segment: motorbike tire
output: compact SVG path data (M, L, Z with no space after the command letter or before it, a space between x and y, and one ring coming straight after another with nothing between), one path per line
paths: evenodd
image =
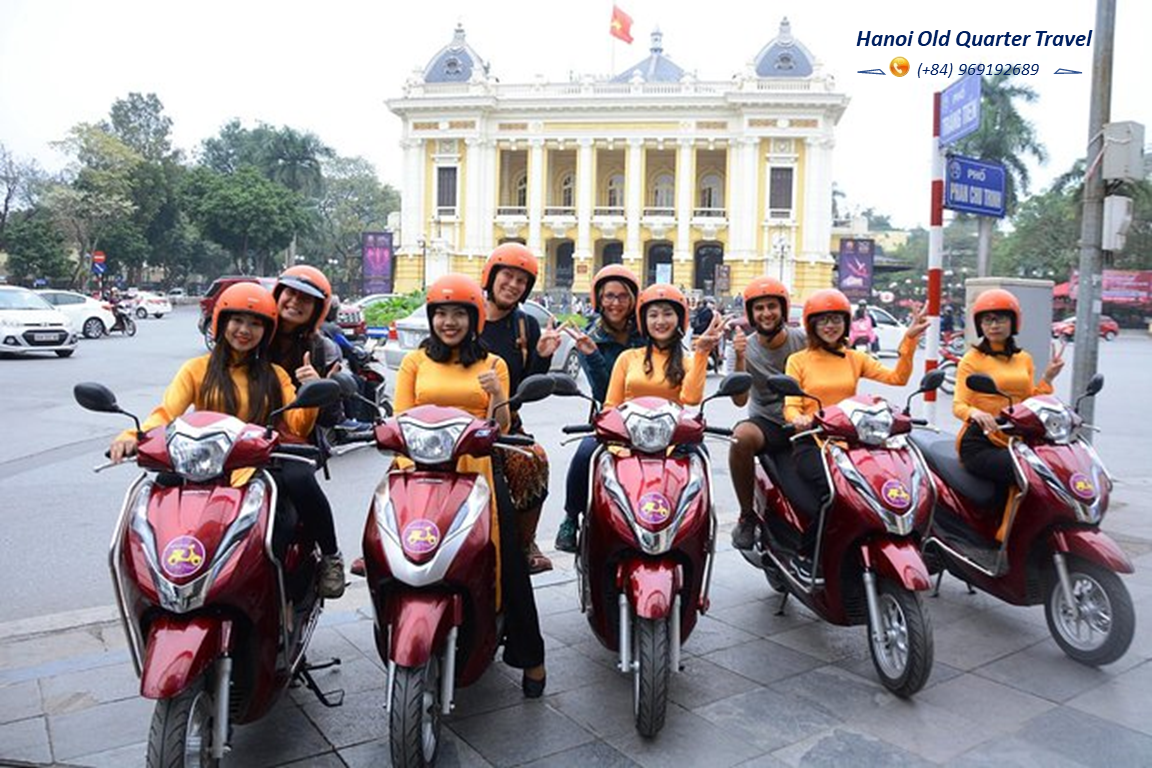
M945 372L945 378L940 386L940 390L946 394L950 395L954 394L955 390L957 373L957 364L950 362L946 362L939 367Z
M883 685L894 694L902 698L910 697L924 686L931 672L934 653L933 633L929 614L925 611L920 595L888 580L878 583L878 598L885 642L878 645L873 636L872 618L868 622L868 642L875 669Z
M1045 615L1050 633L1065 654L1076 661L1089 666L1099 666L1114 662L1125 654L1133 639L1135 624L1134 608L1129 592L1120 577L1112 571L1090 561L1069 558L1068 567L1073 593L1082 609L1087 609L1093 614L1089 619L1076 620L1067 604L1058 578L1053 571L1046 580ZM1087 637L1082 634L1086 628Z
M125 335L131 337L136 335L137 329L136 322L131 317L125 316L124 319L124 331Z
M655 737L664 726L668 701L671 669L671 652L668 619L652 619L636 618L635 626L634 715L637 730L642 737Z
M220 762L212 757L215 703L205 684L205 680L202 676L196 683L172 698L158 701L155 708L148 738L146 765L150 768L172 768L176 766L199 766L203 768L217 768Z
M389 710L390 714L390 728L389 735L392 766L396 768L424 768L435 763L441 739L440 665L436 656L432 655L422 667L396 667L395 678Z

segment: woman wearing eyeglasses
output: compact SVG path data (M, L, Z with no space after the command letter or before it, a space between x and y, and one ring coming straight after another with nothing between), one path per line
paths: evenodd
M786 374L796 380L804 391L829 406L856 394L857 384L863 378L899 386L906 384L911 376L918 337L929 327L924 308L916 310L899 348L899 359L895 368L889 369L868 354L848 347L849 329L852 307L846 296L837 289L825 289L814 292L804 304L803 321L807 337L807 349L792 354L787 360ZM799 473L812 488L816 489L819 503L814 509L796 509L813 521L830 496L820 445L813 435L794 442L793 453ZM818 407L816 400L789 396L785 401L784 418L800 432L810 429ZM813 524L806 527L798 557L793 562L793 569L801 579L811 579L811 554L814 547L817 526Z
M995 381L997 388L1017 402L1035 394L1053 393L1052 383L1064 366L1060 351L1056 352L1047 366L1039 383L1035 383L1034 361L1031 355L1017 346L1015 338L1021 327L1022 317L1019 302L1013 294L1004 289L990 289L980 294L973 304L972 313L975 331L982 340L962 356L957 368L957 380L953 403L954 414L964 425L958 439L960 458L966 469L992 481L1002 488L1010 488L1016 483L1011 457L1006 449L1009 441L996 423L996 416L1006 402L1002 397L974 392L966 386L967 377L974 373L987 374Z

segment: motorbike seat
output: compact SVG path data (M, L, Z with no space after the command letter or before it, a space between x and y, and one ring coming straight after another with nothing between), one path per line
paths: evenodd
M997 486L992 482L971 473L962 466L956 451L956 437L947 433L931 434L920 432L913 432L910 437L912 441L921 451L929 465L943 483L970 501L980 509L991 509L998 510L1002 505L1002 496Z
M809 520L813 520L818 516L820 504L818 493L801 477L791 451L782 451L775 453L762 453L758 455L760 463L772 481L783 493L798 512Z

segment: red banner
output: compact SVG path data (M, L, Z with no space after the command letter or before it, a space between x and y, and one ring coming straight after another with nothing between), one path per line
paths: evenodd
M610 34L626 43L630 44L634 41L630 31L633 20L629 15L614 5L613 7L610 28Z
M1103 303L1122 304L1152 304L1152 271L1103 270ZM1078 272L1073 272L1070 280L1069 295L1074 301L1077 297L1078 285Z

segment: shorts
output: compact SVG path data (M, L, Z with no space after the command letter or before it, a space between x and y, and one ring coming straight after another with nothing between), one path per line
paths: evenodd
M782 425L762 416L751 416L740 423L749 423L755 425L760 431L764 440L764 453L777 453L792 450L790 438L793 432Z

